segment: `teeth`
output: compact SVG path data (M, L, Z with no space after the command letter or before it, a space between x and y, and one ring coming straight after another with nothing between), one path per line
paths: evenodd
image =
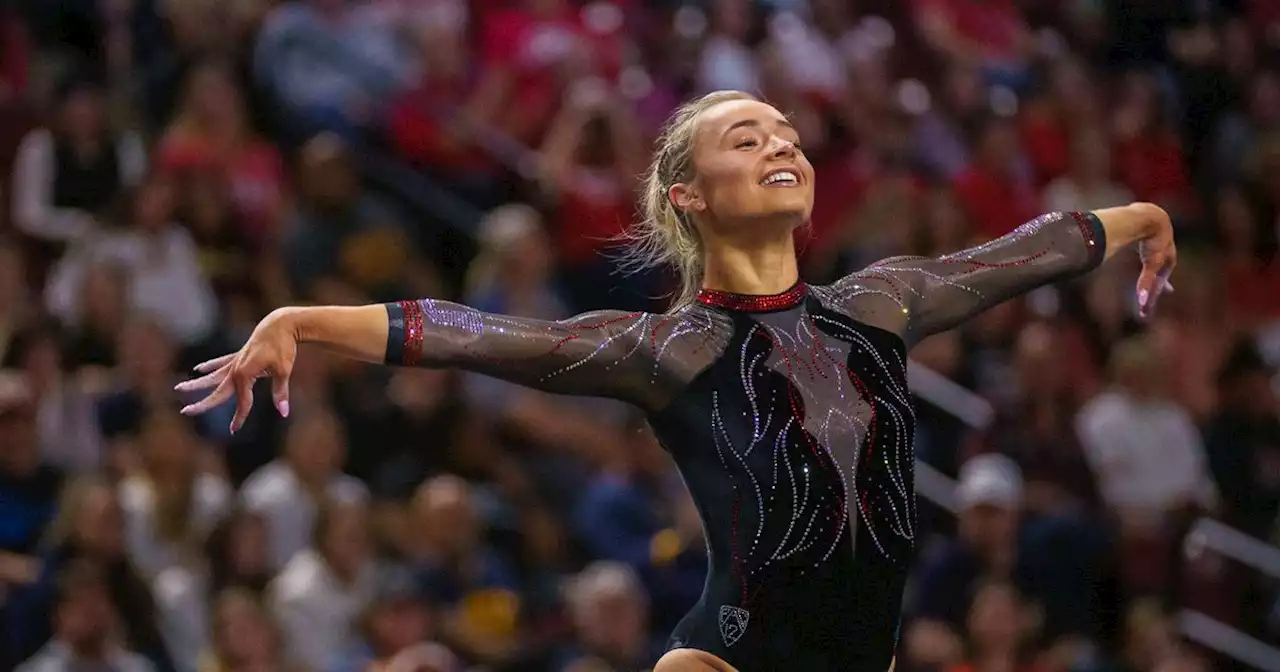
M794 183L798 182L798 177L793 172L787 171L781 171L772 175L761 181L761 184L765 185L783 182L788 183Z

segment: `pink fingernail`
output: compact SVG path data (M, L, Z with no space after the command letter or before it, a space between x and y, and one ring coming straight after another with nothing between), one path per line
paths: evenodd
M287 418L289 415L289 401L281 401L278 405L278 410L282 417Z
M1140 309L1141 308L1145 308L1149 298L1149 291L1144 289L1139 291L1137 296Z
M233 435L235 434L238 428L236 423L233 419L229 426L229 433Z

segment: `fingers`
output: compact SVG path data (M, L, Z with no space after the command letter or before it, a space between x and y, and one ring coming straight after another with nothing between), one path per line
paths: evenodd
M215 386L221 383L231 371L231 366L224 366L212 372L200 377L181 382L175 386L175 390L181 392L187 392L207 389Z
M218 406L228 400L235 391L235 389L231 382L231 378L225 377L208 396L198 402L188 405L181 410L182 415L198 415Z
M232 361L239 353L231 353L214 359L206 361L195 366L194 370L199 373L208 373L221 368Z
M272 378L272 394L274 403L281 417L286 418L289 416L289 392L288 388L289 376L289 372L282 372Z
M1173 287L1169 281L1174 268L1173 259L1153 258L1147 260L1144 264L1137 283L1137 298L1140 318L1147 319L1152 315L1159 298L1163 292L1173 292Z
M253 403L253 386L255 378L251 376L238 374L228 379L234 382L236 398L236 407L235 414L231 422L229 431L233 434L241 427L251 411Z

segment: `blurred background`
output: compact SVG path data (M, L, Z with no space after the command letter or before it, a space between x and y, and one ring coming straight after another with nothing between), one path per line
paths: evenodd
M812 226L799 233L806 278L820 284L886 255L942 253L1005 233L1037 213L1154 201L1173 214L1182 253L1174 287L1147 329L1135 323L1133 255L1120 255L1087 278L1006 304L918 347L911 374L919 402L918 472L923 530L897 661L898 670L1187 672L1280 669L1280 410L1275 366L1280 362L1280 2L1272 0L796 0L0 0L0 25L0 299L0 669L194 672L419 670L634 671L651 667L668 632L700 595L706 563L698 518L667 458L635 413L611 403L555 397L459 372L379 369L305 351L292 377L293 416L286 422L262 404L233 438L227 409L189 421L173 388L195 362L238 348L259 318L278 305L446 297L490 311L553 319L600 307L664 310L670 276L616 274L609 243L633 219L635 185L662 119L684 98L723 87L758 92L793 116L820 177Z

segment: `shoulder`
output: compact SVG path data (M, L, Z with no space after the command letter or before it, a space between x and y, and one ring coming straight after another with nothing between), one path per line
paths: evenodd
M46 128L41 127L31 130L23 136L19 144L17 151L20 158L33 153L48 153L52 152L54 145L54 139L52 133Z
M291 604L306 601L309 595L314 594L323 575L323 564L312 550L303 550L295 554L285 565L268 588L269 601L277 605Z
M251 508L266 507L288 496L293 489L293 480L286 467L276 462L272 462L260 468L248 477L241 489L241 496L245 504Z
M140 513L151 510L154 502L152 489L145 480L138 477L128 477L119 485L118 494L121 506L126 512L135 513Z
M335 500L346 503L365 501L369 496L368 489L361 480L345 474L338 477L328 488L328 495Z

